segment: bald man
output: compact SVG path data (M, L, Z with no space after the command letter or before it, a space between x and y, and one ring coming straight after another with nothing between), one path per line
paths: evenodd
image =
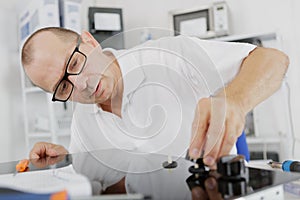
M33 83L44 90L53 94L53 101L60 101L64 102L70 100L79 103L74 111L70 149L72 152L115 147L148 152L174 152L178 155L188 148L190 157L197 158L204 155L204 163L212 167L218 157L232 153L237 139L241 134L244 127L246 114L258 104L270 96L280 87L289 64L289 58L282 52L275 49L258 47L249 44L206 41L195 38L181 36L163 38L143 44L128 50L103 49L90 33L84 31L81 35L67 29L50 27L41 29L32 34L23 45L22 54L22 62L26 73ZM59 145L41 142L36 144L31 152L30 157L35 158L46 156L54 156L68 152L65 148ZM178 110L178 104L159 88L153 90L157 85L170 87L180 102L182 110ZM154 110L152 106L157 104L162 105L169 120L164 121L163 112ZM169 130L156 135L157 130L162 131L159 127ZM141 135L140 125L146 131ZM155 128L146 127L151 122ZM149 117L148 108L152 109Z

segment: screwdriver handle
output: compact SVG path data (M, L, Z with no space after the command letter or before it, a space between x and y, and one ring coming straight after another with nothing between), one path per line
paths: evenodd
M282 167L283 171L294 172L300 172L300 162L298 161L287 160L282 163Z
M19 161L17 165L16 166L16 171L19 172L23 172L27 170L28 169L29 161L28 159L22 159L24 160Z

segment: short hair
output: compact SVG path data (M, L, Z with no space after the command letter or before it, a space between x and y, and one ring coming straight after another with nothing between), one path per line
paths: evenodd
M28 65L34 60L33 56L32 41L35 36L43 32L49 31L50 32L54 34L63 41L66 42L71 42L76 41L76 40L79 36L79 34L74 31L65 28L57 27L44 27L46 28L42 28L36 31L28 37L23 46L21 54L21 59L23 66Z

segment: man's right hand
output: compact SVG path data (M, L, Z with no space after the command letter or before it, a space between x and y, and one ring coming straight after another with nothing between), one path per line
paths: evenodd
M48 157L55 157L61 155L68 154L68 152L63 146L50 143L44 142L39 142L35 144L30 153L29 158L32 159L36 159Z

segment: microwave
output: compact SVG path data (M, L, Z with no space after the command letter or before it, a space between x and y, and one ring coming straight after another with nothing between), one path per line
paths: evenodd
M201 38L211 38L216 37L225 36L229 34L228 9L227 5L224 1L215 3L197 8L181 10L171 11L169 13L170 22L171 28L174 32L174 35L182 35L195 36Z

